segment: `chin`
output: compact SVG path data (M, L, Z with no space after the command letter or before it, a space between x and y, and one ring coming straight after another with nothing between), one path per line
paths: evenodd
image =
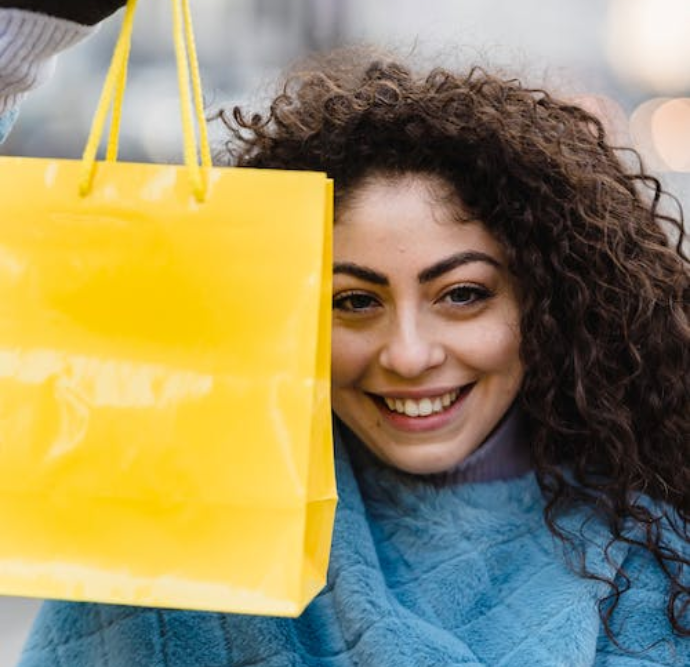
M443 447L427 446L419 447L419 451L411 451L417 447L406 446L403 451L373 452L376 456L392 467L404 472L415 475L428 475L445 473L453 470L467 459L471 452L446 451Z

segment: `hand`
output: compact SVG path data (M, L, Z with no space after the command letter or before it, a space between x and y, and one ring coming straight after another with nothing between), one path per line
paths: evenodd
M101 21L121 7L126 4L126 0L0 0L0 8L11 8L34 11L56 17L66 19L86 25L92 25Z

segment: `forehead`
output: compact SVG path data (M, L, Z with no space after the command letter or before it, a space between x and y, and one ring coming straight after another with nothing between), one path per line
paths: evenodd
M334 256L338 260L386 263L391 259L415 263L436 261L439 257L473 249L490 254L503 263L503 249L481 221L471 219L463 209L462 204L447 184L438 177L410 174L392 177L377 176L366 181L352 192L337 216L334 232Z

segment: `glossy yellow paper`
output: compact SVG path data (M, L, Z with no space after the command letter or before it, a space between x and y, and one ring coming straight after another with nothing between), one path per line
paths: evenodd
M191 190L187 167L98 162L86 197L77 195L83 172L82 162L0 157L0 520L0 594L8 594L276 615L298 615L325 582L336 499L331 434L329 394L332 184L323 174L240 169L206 169L203 202Z
M323 584L335 503L329 401L330 259L330 184L322 174L213 169L205 202L199 205L191 194L186 171L182 167L99 163L96 182L89 198L75 196L80 162L1 158L0 169L0 421L0 593L273 614L297 614Z

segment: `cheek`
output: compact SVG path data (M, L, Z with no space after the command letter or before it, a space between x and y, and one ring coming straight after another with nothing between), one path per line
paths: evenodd
M366 336L353 332L334 327L332 334L332 384L334 388L345 387L353 384L366 370L375 354L372 346L368 341Z
M518 390L521 384L524 373L522 361L520 357L520 340L519 335L514 329L506 327L501 334L497 334L493 341L492 352L489 361L491 365L489 370L501 378L506 390L512 393Z
M463 356L472 361L471 365L483 372L514 375L522 373L522 365L519 354L520 346L520 338L517 325L503 322L499 325L489 326L478 326L471 331L466 331L462 339Z

